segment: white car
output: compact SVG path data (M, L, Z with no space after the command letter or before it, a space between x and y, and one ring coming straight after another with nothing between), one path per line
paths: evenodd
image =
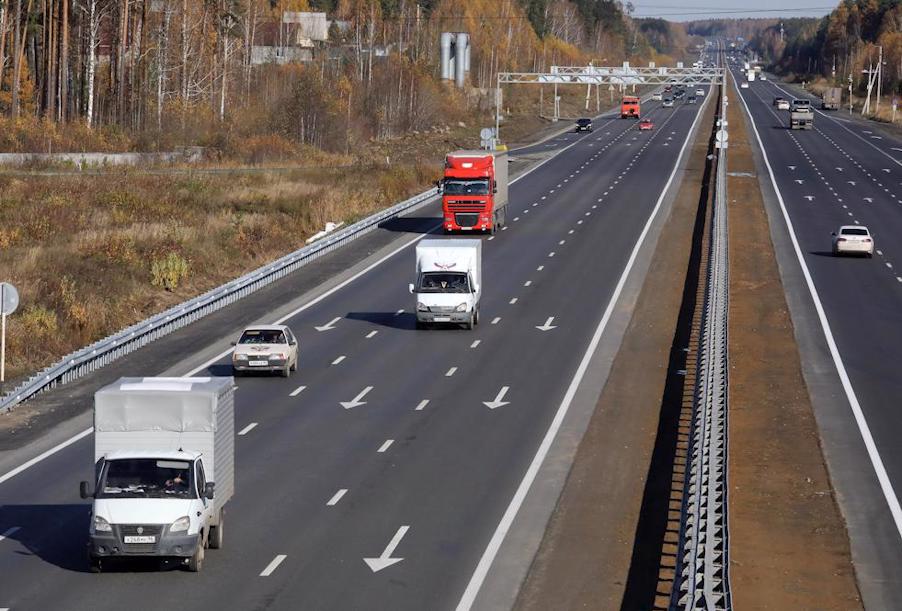
M757 77L762 81L766 81L767 79L766 75L762 73Z
M749 87L748 82L744 81L740 83L740 88L744 89L748 89Z
M777 109L780 110L790 110L790 104L788 100L780 100L777 104Z
M233 374L237 376L244 372L257 371L279 372L283 377L289 377L291 371L297 370L298 364L298 341L288 327L283 325L256 325L247 328L243 331L238 341L232 343L235 347L232 357Z
M697 88L695 91L695 95L698 96L704 96L705 94L705 92L703 88Z
M652 94L651 99L655 101L661 101L663 97L661 92L656 92Z
M866 227L859 225L848 225L839 227L839 231L832 234L832 251L834 255L849 254L863 254L868 257L872 257L874 250L874 242L873 238Z

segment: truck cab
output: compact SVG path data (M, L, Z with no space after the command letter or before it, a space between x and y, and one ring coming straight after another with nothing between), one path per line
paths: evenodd
M442 194L443 224L446 233L461 231L479 231L491 233L506 223L506 207L508 199L508 179L507 156L503 151L459 151L446 155L444 176L440 184Z
M621 118L629 118L640 119L640 98L636 96L623 96L621 103Z

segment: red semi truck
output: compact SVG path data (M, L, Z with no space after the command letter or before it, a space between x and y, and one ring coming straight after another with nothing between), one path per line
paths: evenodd
M504 151L457 151L446 155L444 176L441 185L442 194L443 226L446 233L457 231L478 231L494 233L495 229L504 226L506 218L506 207L508 200L508 179L507 156Z
M623 96L621 104L621 118L631 118L640 119L640 98L635 96Z

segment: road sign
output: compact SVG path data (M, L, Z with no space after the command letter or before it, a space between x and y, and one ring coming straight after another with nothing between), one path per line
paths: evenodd
M6 317L14 312L17 308L19 304L19 296L17 291L14 286L3 281L0 285L0 389L5 379L5 346L6 324Z
M494 137L495 133L493 128L486 127L481 129L480 134L480 138L483 140L488 140Z
M727 131L723 129L719 129L716 134L716 148L728 148L728 135Z

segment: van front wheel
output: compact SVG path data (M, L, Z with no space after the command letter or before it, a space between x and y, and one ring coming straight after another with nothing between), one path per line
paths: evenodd
M201 571L203 566L205 547L202 537L198 542L194 555L188 560L188 570L195 573Z

